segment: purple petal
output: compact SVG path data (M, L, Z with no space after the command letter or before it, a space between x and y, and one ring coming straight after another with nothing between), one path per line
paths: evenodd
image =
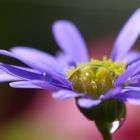
M21 79L15 76L9 74L1 70L0 71L0 82L5 82L12 81L21 80Z
M36 70L40 71L43 75L44 74L48 75L48 74L53 76L53 79L57 79L57 81L59 81L68 85L69 87L70 85L70 83L65 79L65 75L64 73L59 71L59 73L55 71L57 68L55 70L48 66L43 65L38 62L35 61L31 59L28 59L28 60L16 55L17 54L13 54L5 50L0 50L0 54L5 55L9 57L15 58L16 59L35 69Z
M99 105L101 102L101 100L95 100L87 98L80 98L80 100L79 98L77 102L80 107L87 108L91 108L91 107Z
M41 79L42 74L38 72L36 72L33 70L28 68L28 69L23 67L19 67L11 65L7 65L7 64L0 63L0 68L4 71L11 75L24 79L24 80L27 79L33 80L34 79Z
M42 82L45 81L43 82L48 82L52 85L63 89L71 89L71 83L65 79L60 79L57 77L55 77L55 76L48 73L42 73L44 74L35 71L31 69L27 68L14 66L0 63L0 68L9 74L10 74L17 77L21 78L23 80L41 80Z
M54 36L55 39L59 46L64 52L67 55L71 58L71 61L73 61L77 63L81 63L89 61L88 60L88 53L87 53L85 41L83 39L79 31L74 24L68 21L64 20L58 20L60 21L56 21L53 25L52 28Z
M128 92L120 94L116 96L116 99L123 101L125 101L136 105L140 105L140 92L138 91L128 91Z
M48 72L46 73L60 74L61 72L61 76L65 77L64 73L60 71L58 72L60 73L55 72L58 71L57 68L57 67L54 69L48 65L43 65L45 64L39 63L40 62L33 60L35 59L28 59L30 58L27 59L20 55L17 55L12 53L5 50L0 50L0 54L3 55L14 58L29 66L30 67L31 67L43 73Z
M125 61L127 65L129 65L138 60L139 58L140 60L140 52L134 51L129 52L124 58L123 61Z
M100 97L100 99L104 99L102 100L108 99L115 96L121 92L121 88L117 87L119 88L112 89L110 90L105 94Z
M125 55L127 55L127 53L133 45L137 39L140 33L140 8L136 10L133 15L132 15L124 26L120 33L119 34L115 42L114 47L112 53L112 59L115 61L122 60Z
M140 61L135 62L133 65L132 65L127 68L116 80L114 83L114 85L115 87L120 85L123 84L127 79L128 81L129 76L130 77L139 69L140 65Z
M75 91L67 90L60 90L60 91L53 93L53 97L57 99L68 99L76 97L83 96L83 94L74 92Z
M61 88L53 85L45 81L37 80L31 80L29 81L25 81L11 82L9 85L14 88L32 88L47 89L53 91L61 90Z
M128 86L127 86L124 88L130 91L140 91L140 87Z
M11 49L11 52L18 56L19 56L20 59L24 60L28 60L32 62L41 67L43 66L44 68L46 65L47 69L49 67L53 69L54 71L57 70L57 72L62 74L61 72L65 71L61 68L61 67L58 62L55 58L55 57L52 56L42 51L32 48L20 46L19 47L15 47Z
M138 74L133 76L132 76L130 80L129 81L137 80L140 79L140 74Z
M67 55L61 52L59 52L56 54L56 58L59 63L64 69L68 69L72 67L72 66L76 66L76 63L70 60L72 59Z
M38 85L33 84L31 81L19 81L17 82L13 82L9 83L10 87L17 88L32 88L35 89L33 88L37 89L35 88L40 89L44 88Z

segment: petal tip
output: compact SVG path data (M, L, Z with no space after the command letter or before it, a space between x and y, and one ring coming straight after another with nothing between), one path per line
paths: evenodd
M85 98L81 98L80 100L79 98L77 102L79 106L83 108L88 108L86 109L99 105L101 102L101 100L94 100Z
M60 20L55 21L52 25L52 28L55 29L59 27L70 26L70 25L74 25L71 21L64 19Z

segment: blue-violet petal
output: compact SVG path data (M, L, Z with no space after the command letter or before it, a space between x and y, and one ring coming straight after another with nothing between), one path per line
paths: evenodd
M140 8L138 9L137 9L134 13L128 20L119 34L114 44L113 50L112 53L112 59L115 61L122 60L125 56L126 54L127 56L127 53L131 48L137 39L140 33Z
M66 20L61 20L57 21L53 24L52 29L54 36L55 39L59 46L64 52L67 55L71 58L71 61L74 61L76 63L80 63L87 62L88 60L88 55L85 42L82 37L79 31L74 24Z

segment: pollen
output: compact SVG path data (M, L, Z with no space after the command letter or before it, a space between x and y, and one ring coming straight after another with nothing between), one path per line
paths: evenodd
M110 89L113 88L113 84L116 78L121 74L122 74L125 69L126 65L125 62L112 62L112 60L105 57L102 60L92 59L87 63L81 64L76 67L72 67L71 69L66 71L67 78L72 84L72 86L73 90L77 91L80 93L85 93L90 96L91 96L95 99L99 98L102 95Z

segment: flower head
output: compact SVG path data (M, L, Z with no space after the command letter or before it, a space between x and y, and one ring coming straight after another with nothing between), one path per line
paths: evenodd
M85 42L82 37L80 33L73 23L66 20L57 21L53 24L52 29L54 37L57 43L61 50L55 57L36 49L25 47L20 46L10 49L10 51L0 50L0 54L3 55L14 58L18 60L27 65L27 67L18 66L2 63L0 63L0 82L8 81L12 81L9 85L15 88L37 88L48 89L53 91L53 97L60 99L64 99L76 97L77 99L77 104L81 107L86 108L90 108L99 105L103 100L113 99L121 101L125 101L136 104L140 104L140 93L139 95L140 87L140 53L135 51L130 50L133 45L138 37L140 32L140 9L138 9L129 19L119 34L114 44L110 59L105 57L101 60L93 59L89 60L88 55L86 48Z

